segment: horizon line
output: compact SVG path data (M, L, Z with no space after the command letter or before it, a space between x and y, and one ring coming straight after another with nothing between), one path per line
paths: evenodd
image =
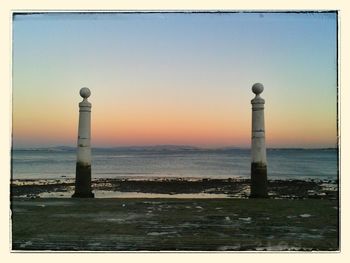
M201 146L187 145L165 144L155 144L153 145L137 145L115 146L91 146L92 149L104 149L127 148L144 148L167 147L190 148L204 150L230 149L251 149L251 146L225 146L209 147ZM32 149L38 149L61 148L77 148L77 146L67 145L53 145L51 146L21 146L17 147L11 146L11 150ZM316 147L310 146L307 147L303 146L282 146L270 147L266 147L266 149L339 149L338 145L330 147L323 146L325 147L317 146Z

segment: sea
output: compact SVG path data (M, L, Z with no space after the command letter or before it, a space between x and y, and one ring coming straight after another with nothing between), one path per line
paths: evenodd
M92 178L138 178L142 179L163 178L209 178L213 179L236 178L244 179L250 177L250 162L251 154L250 149L234 148L206 149L186 146L155 146L151 147L92 148ZM326 149L267 149L267 156L268 178L274 180L327 180L338 181L338 149L328 148ZM28 179L67 179L75 177L76 154L76 147L62 147L34 148L28 148L12 149L12 163L11 175L13 180Z

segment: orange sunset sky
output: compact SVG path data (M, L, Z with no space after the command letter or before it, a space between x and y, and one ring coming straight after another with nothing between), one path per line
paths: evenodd
M173 144L206 147L250 147L251 125L251 100L254 96L250 87L256 82L264 83L265 89L261 96L265 99L265 119L267 147L335 147L337 143L337 18L335 13L255 13L197 14L175 13L83 14L47 13L49 14L15 15L13 26L13 147L36 147L60 145L75 146L77 138L79 91L81 87L89 87L92 94L89 100L92 104L92 146L97 147Z

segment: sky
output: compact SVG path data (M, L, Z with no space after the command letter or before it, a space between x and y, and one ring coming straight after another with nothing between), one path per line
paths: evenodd
M257 82L263 83L265 90L261 95L265 100L265 126L267 147L335 147L337 143L337 17L335 13L242 13L54 13L23 15L15 15L13 22L12 121L13 147L36 147L60 145L74 146L77 142L78 115L79 91L81 87L88 87L92 93L89 100L92 104L92 147L103 147L141 145L190 145L202 147L250 147L251 137L251 99L255 98L250 87Z

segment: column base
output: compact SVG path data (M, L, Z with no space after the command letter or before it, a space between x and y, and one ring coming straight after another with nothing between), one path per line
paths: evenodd
M91 184L91 165L84 165L80 163L76 163L76 175L75 188L75 192L72 196L72 198L94 198L94 194L92 193Z
M72 196L72 198L94 198L94 193L90 192L91 193L74 193Z
M250 198L266 198L268 197L267 184L267 168L266 164L258 163L251 163L251 189Z

